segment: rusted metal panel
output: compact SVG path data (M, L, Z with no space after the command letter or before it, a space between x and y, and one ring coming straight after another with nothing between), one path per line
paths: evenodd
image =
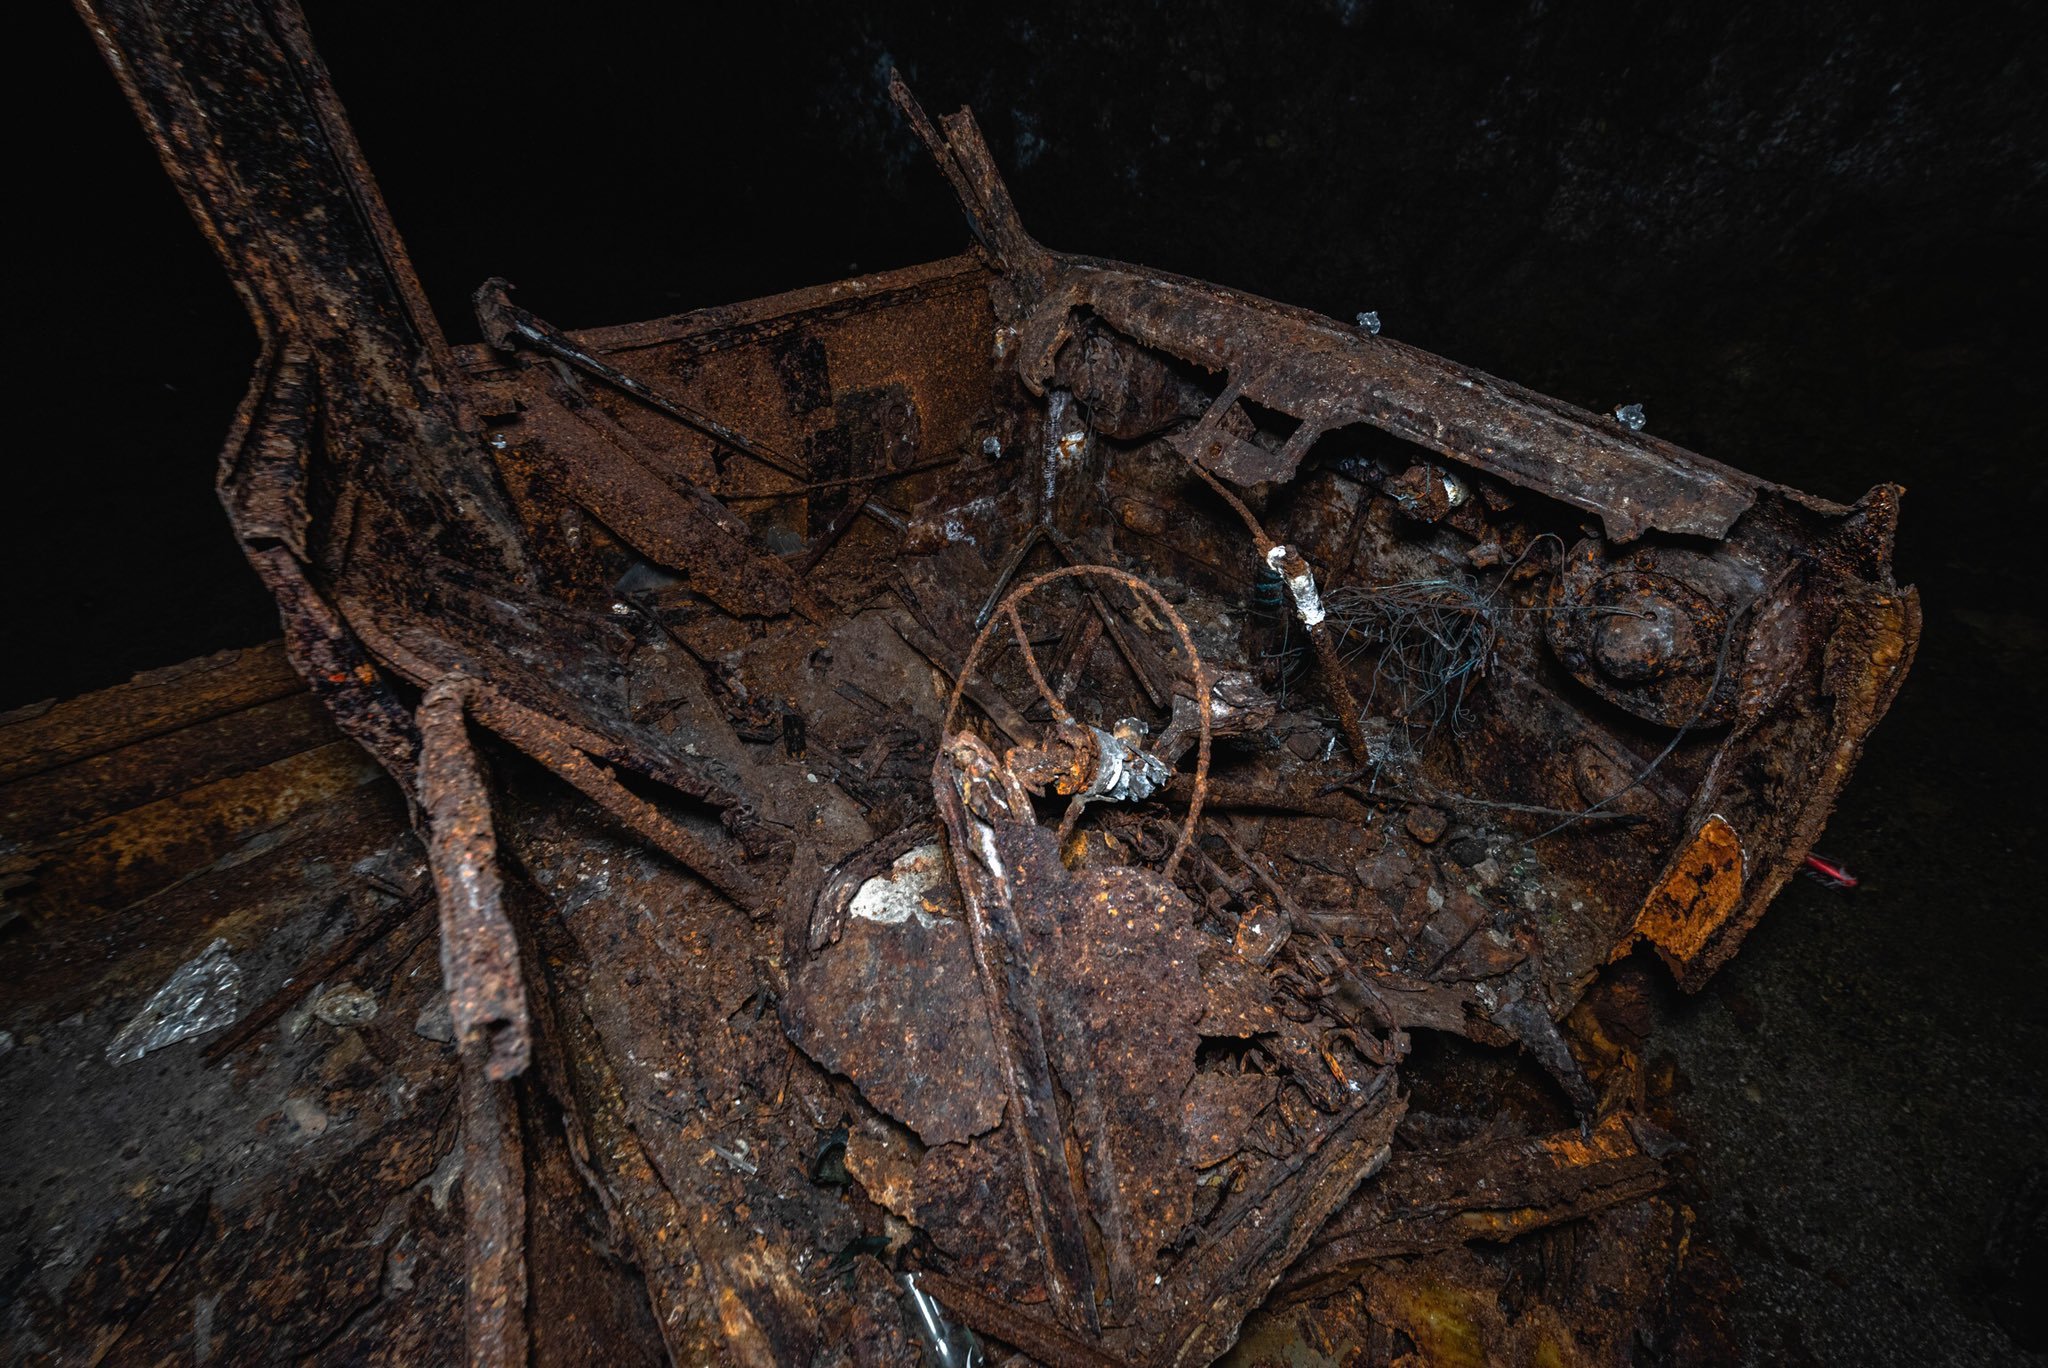
M1290 481L1317 438L1351 424L1369 424L1461 463L1601 516L1610 537L1631 542L1649 530L1722 538L1754 501L1757 481L1654 437L1395 341L1309 313L1180 278L1082 259L1062 262L1044 299L1018 323L1019 372L1038 391L1054 377L1057 355L1074 335L1077 316L1093 316L1146 347L1229 377L1231 393L1297 419L1300 425L1274 450L1217 433L1218 451L1190 443L1202 460L1238 485Z

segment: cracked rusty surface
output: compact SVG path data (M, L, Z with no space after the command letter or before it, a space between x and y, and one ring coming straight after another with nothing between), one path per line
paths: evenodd
M1196 1364L1296 1340L1478 1363L1682 1339L1685 1316L1710 1326L1714 1279L1665 1187L1669 1147L1607 965L1642 939L1692 988L1729 956L1803 857L1913 656L1918 604L1889 574L1899 491L1882 485L1848 508L1808 497L1378 335L1217 287L1041 247L1027 234L972 116L901 108L963 203L976 246L956 259L656 321L569 333L517 307L495 280L478 294L490 347L451 348L441 336L293 5L80 0L98 40L257 321L264 354L220 467L221 496L284 621L284 649L325 718L263 674L239 683L275 737L194 787L174 780L220 714L204 681L125 711L118 742L150 757L118 812L80 797L106 730L73 713L0 727L0 772L34 822L5 868L93 908L75 939L192 868L225 831L294 820L381 769L411 817L440 898L440 982L408 982L408 1009L446 1004L451 1050L393 1053L436 1107L368 1138L402 1186L461 1153L464 1226L430 1220L438 1290L398 1311L377 1298L366 1244L338 1261L336 1307L267 1302L296 1353L292 1316L343 1346L370 1332L476 1362L647 1357L771 1364L914 1361L898 1275L910 1271L960 1324L1042 1362ZM36 1336L147 1323L157 1290L198 1276L182 1251L108 1246L87 1299L39 1306ZM352 1231L399 1199L367 1179L341 1196ZM571 1287L604 1311L573 1331L560 1313ZM47 966L33 980L54 1005L79 988ZM174 1233L215 1218L204 1203L164 1215Z

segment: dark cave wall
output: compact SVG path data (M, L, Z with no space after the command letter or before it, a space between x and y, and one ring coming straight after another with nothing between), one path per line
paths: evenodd
M1842 498L1883 477L1914 484L1905 567L1969 528L1975 502L1942 499L1939 477L1964 458L2005 498L2041 499L2031 467L2003 463L2041 431L2036 375L2017 365L2041 292L2032 239L2044 223L2042 37L2026 6L1521 4L1048 5L1024 13L935 4L761 5L713 16L684 7L415 6L379 1L309 6L312 24L450 332L470 338L467 293L486 274L509 274L536 310L570 324L623 321L957 251L964 236L943 191L882 97L883 72L894 61L935 109L972 103L1008 165L1027 221L1050 244L1150 263L1342 315L1373 307L1392 334L1596 408L1640 400L1657 432L1742 467ZM28 288L36 374L65 455L31 472L4 516L14 636L0 706L108 682L142 666L266 633L261 601L200 490L250 355L245 327L74 19L50 8L56 115L32 150L35 252ZM1997 573L1971 576L1971 593L1999 593Z

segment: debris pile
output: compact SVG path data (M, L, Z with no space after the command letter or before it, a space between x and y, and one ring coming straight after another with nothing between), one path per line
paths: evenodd
M545 1332L533 1310L579 1259L630 1262L652 1314L616 1320L614 1356L763 1363L1198 1363L1295 1341L1435 1356L1444 1335L1497 1362L1672 1345L1702 1284L1668 1175L1627 974L1605 968L1643 941L1691 988L1728 957L1807 850L1913 654L1916 601L1889 580L1895 487L1846 508L1765 483L1606 419L1354 327L1194 281L1044 249L1026 234L970 114L930 121L898 84L897 102L959 197L977 246L955 260L653 323L569 333L516 305L502 280L478 290L484 349L442 342L292 9L246 0L242 27L137 0L90 5L116 67L253 302L267 349L221 488L247 552L281 602L291 657L337 720L413 798L438 900L447 1025L460 1053L463 1331L472 1363L522 1363ZM319 998L321 1020L379 1021L378 993L346 984ZM256 131L321 129L311 165ZM571 1239L553 1213L567 1190L595 1233Z

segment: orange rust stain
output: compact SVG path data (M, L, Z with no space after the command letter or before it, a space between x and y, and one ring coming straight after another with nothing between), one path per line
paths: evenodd
M1575 1131L1565 1131L1544 1138L1540 1143L1541 1149L1563 1168L1581 1167L1608 1160L1629 1157L1639 1151L1622 1114L1617 1112L1605 1117L1584 1139Z
M1617 949L1617 957L1638 937L1645 938L1673 960L1686 961L1698 955L1739 906L1743 885L1744 857L1740 839L1733 826L1718 814L1709 816L1689 846L1674 860L1662 882L1647 897L1628 936Z

